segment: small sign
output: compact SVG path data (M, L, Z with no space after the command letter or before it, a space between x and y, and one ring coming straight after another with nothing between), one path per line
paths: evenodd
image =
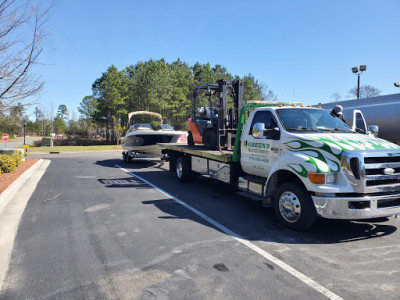
M184 134L180 136L178 144L179 143L186 143L187 141L187 134Z
M29 148L29 145L25 144L24 146L23 144L23 148Z
M2 140L7 141L9 139L9 135L6 133L5 132L2 136Z

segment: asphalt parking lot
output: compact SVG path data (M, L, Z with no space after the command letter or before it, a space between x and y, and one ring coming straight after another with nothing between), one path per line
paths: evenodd
M353 222L349 221L321 220L307 232L297 232L284 228L277 222L272 209L264 209L256 203L237 196L227 186L206 178L183 184L167 171L169 165L158 160L138 159L129 164L122 162L120 152L98 152L35 156L51 161L28 203L20 223L7 274L0 293L0 299L47 298L162 299L306 299L397 299L400 294L400 247L399 218L386 218Z

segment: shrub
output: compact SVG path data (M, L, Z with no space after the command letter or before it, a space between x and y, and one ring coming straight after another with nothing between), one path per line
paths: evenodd
M106 145L111 144L104 139L90 139L78 138L75 138L71 139L53 139L54 146L83 146L102 145Z
M18 151L11 155L11 156L15 161L16 162L16 166L20 166L21 165L24 154L22 152Z
M83 146L102 145L109 145L105 139L99 139L79 138L69 138L67 139L52 139L53 141L53 145L56 146ZM41 139L36 141L34 141L33 146L36 147L41 147L42 143Z
M12 156L8 155L0 155L0 168L2 172L7 173L11 172L17 167L15 159Z

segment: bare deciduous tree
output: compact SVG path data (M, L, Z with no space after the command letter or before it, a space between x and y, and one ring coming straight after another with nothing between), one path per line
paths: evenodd
M28 0L24 1L16 0L0 0L0 115L21 101L25 101L24 105L33 104L34 100L27 101L27 98L38 95L43 86L43 82L40 76L33 72L33 66L39 63L38 59L43 50L42 43L46 35L45 25L50 14L50 8L42 9L39 3Z
M270 90L267 84L261 83L260 85L262 92L262 97L264 101L278 101L278 97L275 94L271 89Z
M370 85L364 85L360 86L360 98L367 98L379 96L381 91L378 89ZM357 95L357 87L350 89L349 92L350 96L356 97Z
M340 101L338 100L341 98L340 94L339 94L335 92L336 93L334 93L329 97L333 99L332 102Z

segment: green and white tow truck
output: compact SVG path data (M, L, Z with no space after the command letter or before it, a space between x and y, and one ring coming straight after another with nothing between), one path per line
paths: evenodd
M327 111L319 108L294 106L275 102L261 102L244 105L240 112L233 150L220 149L216 150L207 150L202 146L185 146L173 144L160 144L165 157L170 163L170 171L175 172L180 181L184 182L193 178L193 173L207 176L229 184L243 195L253 199L262 201L265 206L273 206L280 222L291 229L304 230L310 228L318 217L333 219L366 219L392 216L400 214L400 146L368 134L357 133Z

